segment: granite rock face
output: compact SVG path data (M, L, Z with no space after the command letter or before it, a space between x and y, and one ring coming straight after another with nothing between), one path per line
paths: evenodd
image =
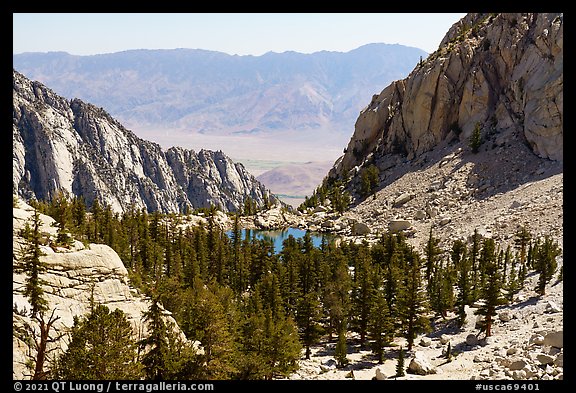
M217 205L224 211L238 211L249 197L259 207L276 200L264 186L248 173L242 164L232 162L224 153L204 150L197 152L175 147L163 151L159 145L139 138L120 124L102 109L77 99L69 101L37 82L31 81L14 69L13 76L13 192L23 198L47 199L61 191L69 195L83 196L89 206L95 200L110 205L114 211L121 212L133 205L137 208L145 208L149 211L178 212L187 208L199 208Z
M70 328L74 325L74 317L87 314L90 310L91 296L96 303L107 306L110 310L119 309L124 312L133 329L134 339L139 339L147 331L142 316L149 309L150 301L130 286L126 269L117 253L106 245L98 244L85 245L77 239L70 248L53 248L48 245L57 238L57 228L53 225L55 221L52 217L40 214L40 231L47 244L40 246L43 255L40 260L46 264L46 271L39 276L43 283L44 296L48 303L48 313L53 313L58 318L50 334L51 339L60 333L65 333L61 339L49 344L49 348L52 357L67 349ZM21 252L25 243L20 233L27 223L32 223L33 209L20 199L17 207L13 208L13 283L12 287L13 319L14 330L28 325L38 332L38 322L29 316L30 305L23 293L26 281L26 274L18 272L21 261ZM36 350L13 334L13 379L28 379L31 373L26 366L29 352L33 355ZM184 342L186 338L169 313L165 311L165 318L174 324L174 328Z
M540 157L558 161L563 161L563 14L511 14L473 14L468 15L452 26L436 51L414 68L408 77L394 82L374 97L357 119L354 133L342 157L336 163L330 174L334 177L343 176L372 159L391 154L400 154L411 160L433 149L445 141L455 140L464 141L470 137L475 128L479 127L483 138L514 138L529 145L534 153Z

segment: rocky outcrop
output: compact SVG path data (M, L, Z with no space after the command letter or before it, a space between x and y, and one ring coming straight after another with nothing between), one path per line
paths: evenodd
M64 333L63 337L48 348L54 356L67 349L68 332L74 323L74 317L85 315L90 310L91 296L96 303L105 305L112 310L119 309L124 312L132 326L135 339L141 338L146 331L142 318L143 312L147 311L150 305L149 301L129 286L128 273L116 252L106 245L96 244L85 245L81 242L75 240L70 248L51 247L57 236L57 229L52 218L41 214L40 218L41 222L40 231L47 244L40 247L43 255L40 260L46 264L47 270L39 276L44 283L43 288L48 305L49 314L53 311L58 318L51 333L52 338L60 333ZM30 304L23 294L26 278L25 273L18 273L16 268L13 275L13 325L15 330L27 325L38 330L37 322L29 317ZM13 268L20 266L21 252L25 243L19 232L27 223L31 223L33 212L32 208L20 200L13 210ZM26 343L13 334L13 379L28 379L30 371L26 367L30 350L34 356L34 350ZM165 317L172 322L183 340L187 340L169 313L165 310Z
M102 109L75 99L69 102L38 82L33 82L14 70L13 80L13 192L25 198L47 199L61 191L69 195L83 196L89 205L95 200L110 205L114 211L123 211L132 204L137 208L145 208L149 211L178 212L190 208L200 208L215 205L226 211L235 211L241 209L248 198L259 207L276 200L265 187L246 171L242 164L232 162L224 153L203 150L197 152L173 147L164 152L159 145L139 138L120 124Z
M355 176L364 163L376 161L389 154L397 154L409 160L415 159L445 141L468 140L475 128L479 127L483 140L500 138L499 142L509 142L513 139L525 141L536 155L558 161L563 160L563 14L474 14L468 15L453 26L446 35L437 51L431 54L413 70L407 78L392 83L379 94L375 95L356 121L354 133L342 157L329 174L333 177ZM394 164L380 162L380 167Z

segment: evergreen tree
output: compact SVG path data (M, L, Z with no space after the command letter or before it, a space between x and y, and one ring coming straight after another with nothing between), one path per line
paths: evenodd
M143 319L147 324L149 333L148 337L141 340L138 343L142 349L147 350L142 358L142 363L148 379L161 380L167 378L168 363L168 339L166 322L164 321L162 308L160 306L158 299L153 299L148 310L143 315Z
M288 314L294 317L296 313L296 309L300 290L300 267L300 253L298 244L294 236L290 235L283 243L283 248L280 254L280 258L284 267L285 267L282 279L282 297L285 303L285 308Z
M285 313L280 296L279 281L274 273L269 273L259 282L249 298L244 313L245 317L240 329L240 350L242 355L239 360L238 373L240 379L271 379L275 377L286 377L297 369L301 350L297 328L292 318Z
M48 348L48 344L56 342L61 338L62 334L50 337L50 333L55 323L60 317L55 315L55 308L46 321L45 313L48 309L48 305L42 286L45 282L39 276L47 271L47 265L40 258L45 255L40 249L41 239L40 227L41 223L39 212L35 208L32 219L32 226L27 222L21 234L26 243L22 253L20 262L14 271L26 273L25 284L23 294L28 300L31 307L30 314L31 318L39 324L39 332L27 323L23 330L14 333L24 341L31 343L37 354L31 358L34 369L32 379L36 380L47 379L49 373L44 368L48 352L54 350Z
M72 219L72 225L74 229L74 233L79 236L85 232L86 220L86 206L85 202L84 197L80 196L81 197L74 196L72 203L72 213L71 211Z
M433 271L437 264L439 259L439 255L443 252L438 246L439 240L433 237L432 227L430 227L429 236L425 249L426 271L426 280L429 281Z
M473 153L478 153L480 147L482 143L480 124L481 123L477 122L471 136L470 135L469 142L469 146L471 149Z
M458 318L458 324L461 328L464 324L466 319L466 305L471 305L471 264L470 260L467 256L466 244L459 240L457 240L453 243L451 257L457 272L457 279L456 283L457 289L456 302Z
M248 284L246 266L241 247L242 247L242 231L240 224L239 215L235 213L234 217L231 241L232 248L230 269L233 274L231 278L230 286L237 294L241 294L246 289Z
M404 351L403 347L400 347L398 355L398 358L396 368L396 377L400 377L405 376L404 357Z
M384 291L380 288L375 290L373 305L370 315L371 316L369 325L370 331L370 336L372 340L372 351L377 357L378 363L382 364L384 360L384 347L388 345L392 340L394 333L394 326L392 322Z
M505 297L508 302L512 302L515 294L516 294L522 289L523 285L520 272L518 268L519 261L515 258L510 255L510 261L511 265L509 271L507 279L504 284Z
M470 249L470 263L472 271L472 284L471 303L479 299L481 295L480 273L479 262L478 262L481 245L482 237L478 232L478 229L476 228L472 236L472 243Z
M430 331L430 322L427 316L428 307L426 294L422 282L420 263L420 256L413 251L406 255L407 268L405 282L399 295L398 306L399 314L403 328L403 336L407 339L408 345L408 350L411 350L417 334Z
M48 309L48 304L45 298L42 286L45 282L41 279L40 275L46 272L47 266L45 262L42 262L40 258L45 255L40 248L41 242L41 234L40 229L41 221L38 211L34 210L32 221L32 228L27 222L22 234L26 242L21 258L21 266L15 270L26 273L25 285L23 295L28 298L31 308L31 316L35 317L41 314Z
M453 288L455 281L455 272L452 266L447 263L443 263L442 261L438 261L432 272L432 274L428 282L427 289L430 301L430 305L432 309L439 314L442 318L446 318L447 312L453 308L455 301Z
M526 263L526 259L527 247L529 246L532 236L525 226L523 226L518 228L518 229L514 236L514 244L518 249L520 253L520 260L521 264Z
M132 328L124 313L118 309L111 312L105 305L97 305L85 316L81 318L75 317L69 346L65 352L59 357L55 371L56 379L81 380L139 379L142 375L141 365L137 361L137 346L132 333Z
M316 343L322 332L322 328L319 322L321 318L320 305L317 292L313 291L302 295L299 299L297 308L296 319L297 324L298 324L301 341L305 349L305 358L310 360L311 351L310 347Z
M335 354L334 356L337 362L338 367L344 367L349 363L349 359L347 357L347 350L346 331L344 327L342 327L338 334L337 343L335 349Z
M493 319L496 314L496 308L500 305L504 303L501 293L501 289L502 285L501 280L501 274L498 268L493 252L494 247L493 245L494 241L488 237L484 242L484 248L485 268L487 279L484 285L481 298L484 302L475 313L485 316L480 330L485 332L486 337L491 336L491 330Z
M537 284L536 291L540 296L544 296L547 283L551 280L557 269L557 263L556 258L561 254L561 250L556 242L555 242L548 236L546 236L542 244L538 240L534 246L534 265L536 270L539 274L539 279Z
M195 287L190 289L182 314L181 327L189 340L200 342L204 352L200 359L204 365L202 378L209 379L227 379L236 373L235 360L235 336L236 326L231 325L233 320L227 317L232 314L230 310L226 310L222 302L215 293L220 287L217 283L213 282L206 286L199 279Z
M365 168L361 171L360 180L360 194L364 197L368 196L373 193L379 184L379 171L378 167L372 164Z
M487 266L490 264L494 263L498 272L499 270L496 254L496 244L492 238L485 238L482 243L482 247L479 254L478 262L477 266L478 274L478 280L477 284L479 288L482 294L486 285L486 281L488 277Z
M370 313L373 306L374 280L371 257L368 251L368 244L365 242L357 246L357 251L354 262L354 277L352 291L352 318L351 322L355 329L360 335L360 345L364 346L366 343Z
M330 262L330 270L328 276L325 281L323 293L323 304L326 310L325 313L328 317L328 331L330 338L333 333L339 335L342 329L346 330L345 322L350 314L350 292L352 284L347 261L341 250L330 245L325 253L327 258Z
M451 343L449 340L446 351L446 355L445 355L448 362L450 362L452 359L452 350Z

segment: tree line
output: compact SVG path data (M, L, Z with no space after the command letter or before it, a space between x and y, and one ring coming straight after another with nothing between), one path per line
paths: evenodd
M313 346L324 340L335 341L335 357L340 367L348 364L347 347L354 338L361 347L372 351L378 362L384 361L395 337L404 337L410 351L418 334L429 332L435 318L454 319L461 327L466 321L466 306L476 306L483 319L482 332L489 337L498 306L510 302L525 285L528 273L540 274L536 292L542 296L557 270L556 258L562 251L550 237L536 238L524 228L519 228L512 244L505 247L475 231L467 240L455 240L448 249L440 248L431 228L428 240L421 250L411 246L402 233L383 233L376 243L361 242L324 243L314 248L309 234L298 240L291 236L284 241L282 250L276 255L271 241L243 237L237 215L230 234L218 227L209 211L206 225L185 226L186 215L151 213L133 207L121 215L95 202L88 210L82 199L59 196L51 201L33 203L36 209L55 218L59 226L57 246L66 247L73 237L88 243L105 243L116 251L128 270L131 284L152 298L149 310L143 317L148 329L148 336L132 339L120 310L112 311L94 303L89 314L75 318L69 348L53 362L52 375L68 379L267 379L286 377L296 371L300 357L310 358ZM41 286L27 258L39 260L39 256L30 251L24 259L31 287ZM163 316L163 308L169 311L184 334L184 340ZM39 244L32 229L25 227L24 236L32 248ZM107 364L107 356L123 360L121 371ZM30 289L25 295L32 301L35 291ZM114 330L114 334L104 331L106 326ZM117 351L105 350L109 345ZM98 357L92 352L102 350Z

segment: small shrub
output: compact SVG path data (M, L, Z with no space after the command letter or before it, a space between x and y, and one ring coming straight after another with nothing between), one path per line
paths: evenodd
M474 130L470 138L469 142L469 146L471 149L473 153L478 153L480 147L482 143L481 137L480 124L481 123L477 122Z

